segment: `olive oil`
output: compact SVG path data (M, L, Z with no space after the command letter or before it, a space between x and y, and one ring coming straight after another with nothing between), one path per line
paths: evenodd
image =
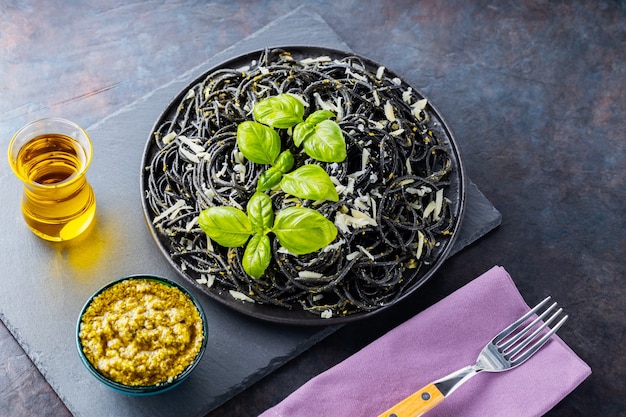
M86 150L78 141L64 134L51 133L36 136L22 145L14 161L14 169L25 185L22 203L22 211L27 224L34 233L47 240L60 241L72 239L87 229L95 216L96 200L92 189L86 180L86 170L90 160L91 149Z

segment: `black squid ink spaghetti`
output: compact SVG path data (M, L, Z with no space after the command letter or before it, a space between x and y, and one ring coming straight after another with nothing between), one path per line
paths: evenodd
M323 318L340 317L377 310L392 303L412 288L445 254L460 221L463 189L460 163L441 120L424 97L382 66L374 67L362 57L347 55L338 57L321 55L297 58L286 49L269 49L260 52L242 68L219 68L208 73L183 93L168 117L157 122L150 145L153 150L144 162L144 207L157 237L168 249L170 259L183 274L211 291L228 292L236 299L252 303L304 310ZM225 248L211 241L198 225L199 213L210 206L230 206L245 210L246 203L254 193L258 177L267 167L246 160L237 147L237 124L253 119L252 110L257 101L284 93L295 95L305 103L305 116L323 108L333 112L346 140L347 158L342 162L326 163L311 159L289 139L290 129L279 130L284 149L291 149L297 165L308 163L320 165L328 173L339 194L338 202L302 200L275 189L269 191L275 211L293 206L309 207L318 211L334 223L339 232L334 242L314 253L296 256L287 252L274 239L272 243L272 261L260 280L247 276L242 267L243 248Z

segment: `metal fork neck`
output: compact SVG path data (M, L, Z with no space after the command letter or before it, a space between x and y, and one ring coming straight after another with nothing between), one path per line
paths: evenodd
M475 375L483 370L482 368L476 365L471 365L460 369L436 381L434 381L434 385L439 389L444 396L448 396L458 388L465 382Z

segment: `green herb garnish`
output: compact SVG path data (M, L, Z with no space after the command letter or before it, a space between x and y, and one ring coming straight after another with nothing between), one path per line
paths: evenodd
M242 264L245 271L254 278L258 279L263 275L271 260L271 246L268 233L273 232L281 245L290 252L296 255L301 255L313 252L326 246L336 238L338 232L334 224L317 211L309 208L301 207L290 207L281 211L274 217L271 198L263 193L257 192L249 200L246 213L234 207L213 207L202 211L199 217L199 226L208 236L219 244L226 247L237 247L246 245Z
M319 200L338 201L338 194L335 187L327 173L322 167L312 164L306 164L289 173L284 174L280 182L280 188L287 193L301 198L305 198L313 200Z
M314 209L302 207L290 207L280 211L275 216L271 198L263 192L279 187L283 192L302 199L339 201L338 193L328 174L320 165L306 164L292 170L295 162L294 157L289 150L281 151L281 136L275 129L293 129L293 139L296 146L301 146L306 154L312 158L324 162L341 162L347 157L346 146L341 129L337 123L330 119L336 115L327 110L315 111L304 120L304 105L301 100L291 94L281 94L258 102L253 109L254 121L246 121L239 124L237 130L237 144L244 157L255 163L269 166L258 178L256 192L247 203L246 212L233 207L213 207L202 211L199 217L199 226L214 241L225 247L237 247L246 245L242 265L247 274L258 279L263 275L271 260L271 242L268 235L271 231L283 247L293 254L302 255L316 251L330 244L338 234L335 225Z
M257 122L276 128L283 129L295 126L299 123L303 122L304 106L301 100L290 94L280 94L280 95L262 100L255 105L253 111L254 116Z
M246 121L239 124L237 130L237 143L240 150L246 158L253 162L260 164L273 164L278 157L281 151L281 139L277 132L272 128L257 122L251 121Z
M346 146L341 129L337 123L328 119L334 116L332 112L325 110L321 110L315 112L308 117L305 122L300 123L295 126L293 135L294 143L298 146L303 145L305 152L311 157L320 161L327 162L342 162L346 157Z

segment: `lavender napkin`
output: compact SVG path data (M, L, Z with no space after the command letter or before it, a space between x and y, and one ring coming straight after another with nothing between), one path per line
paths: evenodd
M475 361L476 357L487 341L503 328L529 310L508 273L501 267L496 266L436 304L399 326L337 365L309 381L280 403L264 412L260 417L308 417L331 416L336 417L375 416L428 383ZM554 337L538 353L519 368L499 374L480 373L426 414L430 417L534 417L543 415L582 382L592 371L559 337Z

